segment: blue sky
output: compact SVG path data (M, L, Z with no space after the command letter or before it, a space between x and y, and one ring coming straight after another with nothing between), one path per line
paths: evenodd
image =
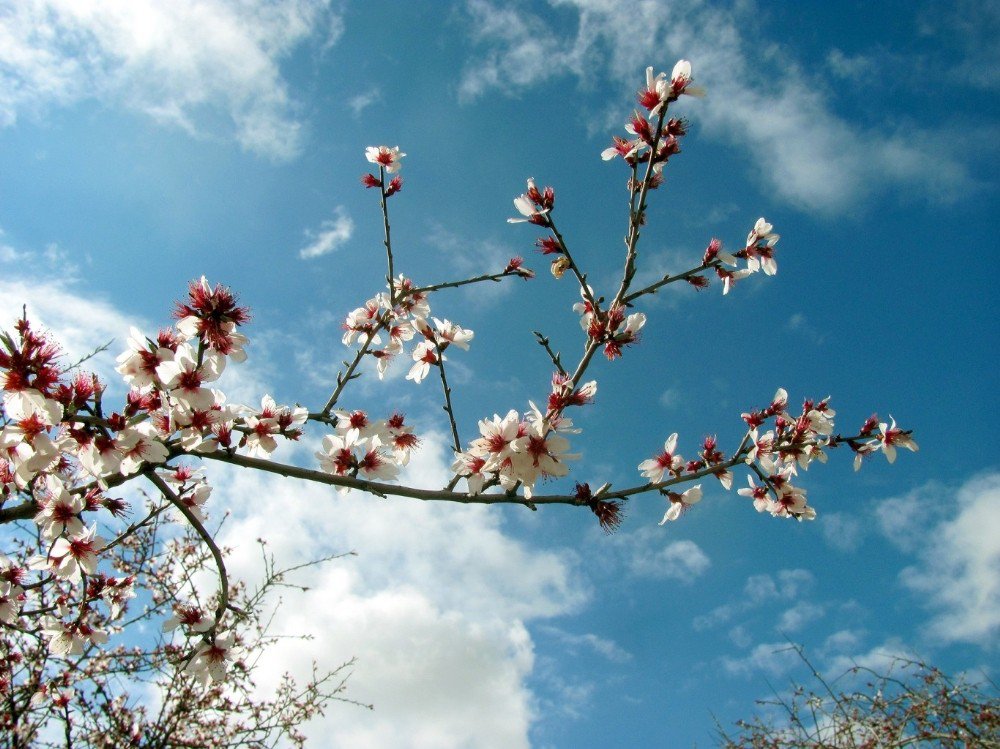
M917 653L952 671L996 671L1000 604L1000 472L987 442L997 413L997 304L988 252L996 246L1000 8L996 2L752 3L575 0L431 3L188 0L172 3L35 0L0 4L0 311L6 327L24 303L76 353L113 338L122 350L130 323L153 331L190 280L203 275L233 287L254 312L249 362L227 373L230 399L253 405L267 392L282 402L322 405L342 358L340 322L377 290L384 271L377 199L359 185L366 145L398 145L405 151L403 192L391 202L397 268L422 283L500 269L512 255L524 255L539 278L437 296L433 311L477 332L470 351L450 357L460 434L471 440L477 420L546 397L551 368L530 332L542 329L569 359L581 344L571 280L554 281L532 244L540 231L505 223L528 176L556 188L558 226L598 289L610 289L621 267L626 201L623 167L599 157L631 113L647 64L666 71L684 57L709 96L678 103L691 128L653 201L639 256L647 277L689 267L713 235L736 247L760 215L780 231L777 277L747 279L724 299L719 290L674 289L639 306L649 317L642 342L617 363L595 362L598 402L579 413L572 480L631 485L638 465L676 431L685 456L709 433L731 451L742 435L739 415L785 386L793 402L832 395L839 429L849 432L875 410L914 430L921 449L890 466L878 455L856 474L843 453L801 479L820 517L802 525L755 514L743 499L707 484L705 501L662 529L663 498L636 498L619 533L605 537L586 510L424 506L408 500L384 501L212 468L217 513L230 508L236 568L252 577L256 534L290 561L354 548L360 555L317 574L279 626L318 636L308 650L288 648L266 663L261 684L285 666L358 657L350 695L376 705L374 713L338 706L314 731L340 746L707 746L715 716L726 726L803 672L782 648L800 642L827 674L896 653ZM384 384L367 372L348 403L380 414L403 407L426 439L408 479L439 486L451 462L436 389L405 382L401 364ZM309 465L319 434L281 457Z

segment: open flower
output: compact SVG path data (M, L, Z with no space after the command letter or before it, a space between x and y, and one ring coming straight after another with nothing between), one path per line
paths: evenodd
M682 493L670 492L666 492L666 496L670 503L668 508L659 525L663 525L668 522L678 519L685 510L702 499L702 492L701 485L696 485Z
M398 146L391 147L385 146L372 146L366 148L365 156L368 161L383 167L388 173L396 173L401 167L400 160L407 155L401 152Z
M889 463L893 463L896 457L896 446L902 447L910 450L914 452L918 451L919 447L909 434L897 428L895 420L890 416L891 425L883 422L879 424L879 428L882 434L879 441L881 442L883 451Z
M672 433L665 442L663 452L653 458L646 460L639 464L638 468L644 477L648 478L653 483L661 482L665 473L675 474L680 471L684 464L683 458L675 452L678 437L678 433Z
M89 529L86 529L68 539L64 537L57 538L48 555L49 565L53 573L59 577L75 582L80 581L82 573L95 574L98 560L97 554L106 544L106 540L96 534L96 524Z
M200 645L186 666L185 671L195 676L202 685L206 686L211 682L223 681L227 673L228 665L235 658L234 637L233 632L221 632L211 641L205 641Z

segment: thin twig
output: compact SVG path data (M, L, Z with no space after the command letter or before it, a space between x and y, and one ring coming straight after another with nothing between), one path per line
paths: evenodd
M443 282L414 288L404 292L408 296L412 296L416 294L428 293L444 289L452 288L456 288L467 285L486 281L499 282L504 278L514 276L521 277L516 271L505 271L500 273L485 274L457 281Z
M553 364L561 375L566 375L567 373L561 362L561 356L550 348L548 338L538 331L533 331L533 332L539 344L544 348Z
M672 275L668 274L658 281L628 295L623 298L623 302L627 304L642 296L655 293L662 287L670 283L688 279L689 277L694 276L711 269L721 267L721 261L714 259L707 264L703 264L676 275Z
M220 601L215 613L216 626L229 606L229 582L225 564L221 551L202 523L166 483L154 470L146 470L145 475L169 502L180 511L202 539L211 552L216 564L220 580Z
M456 454L462 452L461 445L451 399L451 390L448 384L445 371L443 352L440 343L435 335L434 343L437 354L438 361L437 363L440 375L445 401L443 408L448 416L454 442L454 450Z

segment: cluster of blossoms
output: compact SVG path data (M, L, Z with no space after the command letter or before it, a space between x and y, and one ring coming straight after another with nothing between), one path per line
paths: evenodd
M442 352L453 344L466 351L475 333L447 320L431 319L433 326L427 322L430 312L427 294L415 287L411 280L401 275L393 283L393 293L380 293L348 314L343 326L344 330L343 343L350 346L356 341L361 344L361 353L374 357L379 378L383 378L392 360L405 349L403 344L417 338L411 352L413 363L406 378L418 383L426 377L432 366L445 359Z
M507 491L515 491L520 485L526 498L531 499L537 480L545 478L566 476L570 470L566 462L580 457L576 454L568 454L569 443L564 434L580 433L572 425L572 421L559 415L544 415L532 402L529 410L523 417L515 410L510 410L503 418L496 414L492 418L479 421L480 437L472 441L468 449L458 454L452 468L456 475L465 476L470 494L479 494L486 488L498 485ZM590 382L586 387L591 393L596 392L596 383Z
M14 336L3 334L0 355L3 389L0 465L3 503L18 494L29 497L42 547L28 562L27 568L49 576L54 583L81 587L76 610L63 603L40 622L54 654L78 654L86 644L105 641L107 631L92 625L95 604L103 603L107 622L120 618L133 591L133 578L116 579L98 571L99 558L110 542L98 533L95 515L100 509L121 517L129 507L109 490L138 475L153 475L155 467L180 454L245 449L249 455L270 455L277 446L275 437L298 439L307 415L306 409L281 407L266 395L259 409L227 404L223 392L213 388L229 360L244 361L246 339L237 329L249 320L249 314L223 286L211 287L204 278L191 284L187 300L177 304L175 328L161 331L153 341L132 328L126 351L118 357L117 369L130 389L120 410L109 412L104 397L106 386L94 375L64 371L58 364L59 348L24 320L17 321ZM161 469L154 474L169 487L170 499L188 520L204 521L203 506L212 489L198 474L182 467ZM16 621L27 597L21 584L28 571L8 564L0 588L0 616L7 624Z
M646 116L635 110L631 119L625 126L625 130L634 137L630 139L614 136L612 146L604 150L601 155L603 160L610 160L620 157L633 169L633 177L628 184L633 191L639 184L635 176L635 169L640 164L648 164L650 171L647 189L656 189L662 182L662 172L670 157L680 152L679 139L686 134L686 124L683 120L665 117L669 103L676 101L681 95L703 96L705 91L691 85L691 64L681 59L675 66L669 78L662 72L654 76L652 66L646 69L646 86L637 95L638 103L648 111Z
M361 182L367 188L379 187L386 197L390 197L401 190L403 185L402 177L394 174L401 168L401 159L407 155L400 152L399 147L373 146L366 149L366 159L379 167L380 177L367 173L361 177ZM386 184L384 178L385 172L396 175Z
M401 467L407 465L412 450L419 445L419 439L405 422L403 414L396 412L387 420L372 421L364 411L357 410L352 412L336 411L337 425L335 434L325 436L322 441L322 450L316 453L322 471L338 476L361 477L369 480L384 481L395 480ZM341 487L342 492L349 487Z
M873 416L866 420L857 435L849 437L834 434L835 411L829 406L829 397L819 401L805 400L798 416L789 413L787 392L780 387L767 408L743 413L748 430L736 453L728 458L719 450L715 436L705 438L697 459L686 461L677 453L678 434L674 433L666 441L662 452L638 465L638 470L667 497L671 504L662 522L677 519L684 508L701 499L700 485L680 495L661 486L705 475L714 475L726 490L731 490L733 481L732 467L743 463L749 468L748 487L739 489L737 493L751 499L756 510L777 517L788 517L803 520L816 518L816 511L807 504L806 490L792 483L799 470L807 470L813 461L827 462L827 450L846 444L855 454L855 469L860 468L862 457L882 449L890 463L894 461L896 446L918 451L918 445L909 433L897 428L894 419L890 426ZM761 433L761 428L773 420L773 428Z

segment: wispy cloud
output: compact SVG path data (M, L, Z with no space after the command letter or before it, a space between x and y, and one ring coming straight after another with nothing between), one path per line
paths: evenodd
M697 0L681 4L655 0L609 3L602 0L560 0L556 5L577 11L578 28L560 35L544 15L480 0L471 0L467 6L478 51L470 58L459 84L460 98L473 99L491 90L512 93L566 74L576 75L584 87L602 73L616 84L637 86L642 69L652 62L668 68L676 58L691 58L699 84L709 87L709 97L685 112L702 123L710 135L748 147L760 177L779 196L802 209L837 214L859 206L872 191L889 187L909 196L923 196L946 202L975 188L964 162L941 145L940 132L922 129L920 125L848 121L837 113L828 85L816 78L823 70L807 74L780 44L767 38L753 3L739 3L730 8ZM844 74L852 67L846 58L833 52L834 66ZM674 57L664 61L664 49Z
M353 221L342 206L338 206L335 210L335 218L322 221L319 230L306 230L305 234L309 241L307 245L299 250L299 257L305 259L315 258L333 252L353 237L354 225Z
M356 117L361 115L362 112L370 106L379 101L381 97L381 92L377 87L357 95L348 100L348 106Z
M571 633L554 626L543 625L538 628L540 632L554 637L573 652L582 649L591 650L614 663L623 663L632 660L633 656L612 640L604 638L592 633L578 634Z
M745 583L742 597L717 607L706 614L695 617L692 623L695 630L706 630L730 621L736 616L759 608L769 602L791 601L804 595L811 589L815 581L814 576L807 570L799 568L780 570L774 574L766 573L749 576ZM794 624L794 614L789 614L789 622ZM798 612L803 615L807 615L807 611Z
M619 562L633 577L678 580L685 583L691 583L706 573L711 566L711 559L695 542L685 539L675 540L660 526L640 528L629 533L617 533L603 540L605 549L609 550L619 558Z
M164 124L179 127L193 134L218 136L218 113L228 117L228 133L246 150L281 162L299 154L302 143L302 125L295 113L296 107L280 70L280 62L303 42L326 32L322 44L336 40L341 28L328 0L290 0L277 5L266 0L180 0L166 4L147 0L101 3L72 0L24 0L0 15L0 125L13 125L23 113L37 115L52 107L89 99L137 110Z

